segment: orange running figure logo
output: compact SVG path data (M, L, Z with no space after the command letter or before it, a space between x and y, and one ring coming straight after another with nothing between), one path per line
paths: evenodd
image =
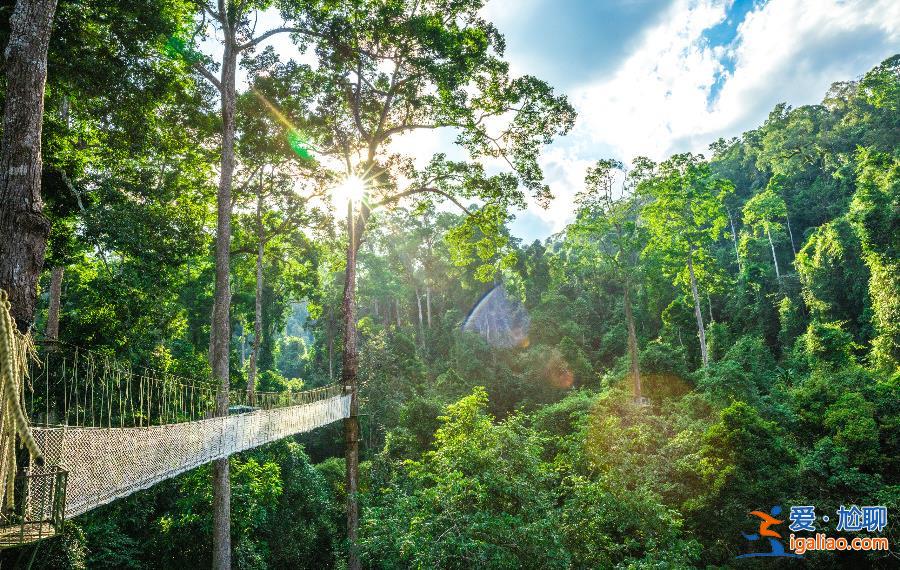
M782 538L780 534L768 528L774 525L781 524L785 521L776 519L768 514L760 511L753 511L749 514L759 517L761 520L759 528L759 535L765 537Z
M752 542L759 540L763 537L766 537L772 550L768 552L755 552L741 555L736 558L757 557L793 557L798 558L802 556L786 552L783 545L780 540L781 535L770 527L783 523L785 521L774 518L781 514L781 507L777 505L772 508L770 514L756 510L749 513L761 519L758 533L752 534L742 533L745 539Z

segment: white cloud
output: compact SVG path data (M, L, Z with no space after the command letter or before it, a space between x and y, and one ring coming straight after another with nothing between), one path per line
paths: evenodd
M619 158L630 158L639 154L658 159L670 151L672 141L680 136L704 130L707 116L707 96L721 67L714 53L699 41L704 30L721 21L725 15L725 5L719 1L681 2L672 7L668 21L647 31L641 46L625 60L612 77L579 90L571 95L579 113L579 121L573 136L611 145Z
M751 128L774 104L783 101L796 105L820 102L831 82L854 78L887 57L900 43L900 3L889 1L864 2L779 0L771 2L761 10L751 12L740 26L737 46L734 51L736 59L735 71L725 83L716 106L716 123L719 129L730 127Z
M575 202L575 196L582 188L586 169L592 164L593 160L579 158L561 148L551 148L542 154L540 161L541 166L548 180L552 181L552 188L554 192L555 198L546 209L541 208L533 199L529 201L529 210L548 223L552 229L552 233L556 233L562 230L571 219L576 209Z
M529 210L557 230L571 219L573 196L581 189L585 166L597 159L611 156L626 161L640 154L659 160L681 151L705 152L709 143L721 136L734 136L761 123L775 103L785 101L794 106L820 102L831 82L854 78L890 55L900 45L900 2L889 0L868 1L814 0L773 0L749 13L739 27L735 41L727 48L708 46L702 32L724 20L728 3L723 0L681 0L673 5L665 22L646 31L638 46L609 77L579 89L569 95L580 116L572 133L548 150L542 160L556 200L547 211L531 204ZM710 92L718 75L724 73L724 83L717 98L709 105ZM727 55L735 62L732 73L722 63Z

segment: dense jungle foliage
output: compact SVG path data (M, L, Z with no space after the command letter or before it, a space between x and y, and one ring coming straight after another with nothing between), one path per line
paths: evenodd
M486 215L472 217L424 198L373 211L357 259L362 445L359 551L364 568L674 568L739 566L755 523L748 513L778 505L816 505L821 513L849 504L888 506L887 536L897 544L900 490L900 56L892 56L857 80L836 82L817 106L775 106L764 123L734 139L713 141L707 154L677 154L659 163L633 156L629 167L601 156L586 175L574 220L562 233L526 244L507 231L517 198L490 202L510 181L498 181L495 194L454 194L467 205L488 203ZM194 22L189 3L163 1L153 10L137 2L61 2L50 54L44 125L44 198L52 226L35 331L45 330L52 267L64 267L59 339L182 375L207 376L213 291L218 122L215 98L173 40L160 48L159 37L176 37ZM321 176L285 139L260 96L239 92L231 273L231 387L246 387L254 348L257 246L262 241L261 331L254 363L258 390L276 391L326 385L340 378L346 231L329 211L294 191L295 176ZM343 428L337 424L232 457L232 553L236 568L341 568L347 556ZM212 488L208 465L76 518L59 538L3 553L4 565L33 563L33 568L192 568L209 566ZM313 134L327 119L298 111L342 96L334 79L283 61L268 49L243 62L252 84ZM503 347L461 328L473 306L496 285L524 309L530 323L527 339ZM897 567L896 553L808 553L806 562L818 568ZM634 404L628 320L632 320L644 404ZM462 168L440 156L429 168Z

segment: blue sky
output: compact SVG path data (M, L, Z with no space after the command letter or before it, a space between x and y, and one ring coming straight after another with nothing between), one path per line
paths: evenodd
M541 239L564 228L571 219L574 195L580 190L585 168L598 158L613 157L627 162L638 154L660 159L679 151L705 152L709 143L721 136L736 136L762 122L773 106L782 100L794 106L820 102L831 82L855 78L900 49L900 1L808 0L492 0L482 13L497 26L507 39L507 56L514 74L532 74L546 80L568 96L580 114L572 133L551 145L543 154L542 165L556 199L546 211L533 203L513 224L513 233L526 240ZM436 146L447 144L440 135L432 135ZM416 140L418 148L429 141Z

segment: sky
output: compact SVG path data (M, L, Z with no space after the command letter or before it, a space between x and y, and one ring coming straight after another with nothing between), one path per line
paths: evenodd
M785 102L792 106L820 103L832 82L855 79L900 49L900 0L489 0L481 13L505 35L512 76L529 74L548 81L558 92L566 94L579 115L572 131L544 149L540 162L555 198L546 210L534 202L512 222L512 233L527 242L561 232L574 215L573 197L582 189L585 169L599 158L616 158L628 164L635 155L661 160L678 151L708 152L708 145L720 137L734 137L761 124L775 104ZM394 149L426 157L441 151L455 157L452 132L421 131L394 141ZM286 35L272 39L277 51L294 51ZM277 14L267 14L272 28L279 24Z
M782 101L794 106L819 103L832 82L857 78L900 49L900 2L868 0L603 0L492 0L482 12L507 38L506 56L513 74L533 74L567 95L579 114L572 132L545 149L540 162L555 198L547 210L534 203L511 225L513 233L527 242L561 231L573 217L573 197L582 188L585 169L597 159L611 157L627 162L640 154L659 161L678 151L708 152L708 145L719 137L734 137L762 123L774 105ZM447 144L438 137L416 144Z

